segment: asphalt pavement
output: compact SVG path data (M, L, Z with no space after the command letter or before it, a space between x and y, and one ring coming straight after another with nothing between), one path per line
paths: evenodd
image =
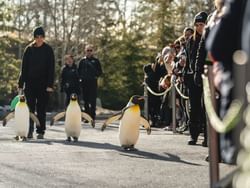
M22 142L14 140L13 120L8 123L6 127L0 126L0 188L27 188L31 187L38 188L52 188L56 187L75 188L79 187L84 188L160 188L204 188L209 187L209 164L204 160L208 152L208 148L202 147L201 143L204 138L200 137L196 146L187 146L188 135L177 134L158 128L153 128L151 135L147 135L143 127L140 131L140 136L134 151L124 151L120 146L118 136L118 122L107 127L103 133L100 129L104 120L100 119L96 123L96 128L92 128L89 124L83 123L80 137L77 143L65 141L66 137L64 130L64 121L57 122L54 126L50 127L48 122L44 141L35 139L37 138ZM220 164L220 171L221 177L233 170L234 166Z

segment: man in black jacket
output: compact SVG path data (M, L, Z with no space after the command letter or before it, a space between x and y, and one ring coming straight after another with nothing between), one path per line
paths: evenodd
M102 70L101 65L98 59L93 56L93 50L94 50L92 45L86 45L85 50L86 56L85 56L80 60L78 70L79 75L81 84L85 111L87 113L95 120L96 112L96 107L97 87L97 81L98 77L102 74Z
M46 105L47 107L49 93L53 91L53 87L55 66L54 53L52 48L44 41L45 35L44 29L41 27L36 27L33 33L34 35L34 41L26 47L23 55L21 71L18 84L19 92L22 92L23 88L26 97L28 106L30 111L33 112L37 111L37 115L40 122L40 126L36 130L38 139L43 139L44 137L46 126ZM33 122L31 122L29 131L28 138L32 138L33 136L34 127Z

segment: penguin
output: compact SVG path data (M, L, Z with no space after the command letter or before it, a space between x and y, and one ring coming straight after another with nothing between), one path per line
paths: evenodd
M81 112L81 109L78 103L77 96L74 92L73 94L71 94L69 105L67 107L66 112L62 112L55 115L52 119L50 123L51 127L53 125L55 121L57 121L65 116L65 132L67 137L66 141L70 142L71 141L71 137L73 138L74 142L77 142L80 135L81 129L81 118L83 118L90 122L93 128L95 127L95 124L91 116L84 112Z
M11 119L14 118L15 124L14 122L14 127L16 135L15 139L18 140L24 141L27 140L28 130L29 132L30 117L36 124L36 126L40 126L40 123L38 119L34 113L30 112L27 104L24 95L20 95L19 98L19 102L16 104L15 109L14 111L9 113L3 120L3 126L6 126L7 122Z
M149 122L145 118L141 116L140 105L144 100L144 96L135 95L130 98L130 99L127 105L118 113L107 119L102 126L101 131L102 129L103 132L107 125L115 121L120 120L119 127L119 138L121 147L126 150L132 150L137 142L139 135L140 125L144 125L143 126L147 131L147 135L151 134L151 128Z

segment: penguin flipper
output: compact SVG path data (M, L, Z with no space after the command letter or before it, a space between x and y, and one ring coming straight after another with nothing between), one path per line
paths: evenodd
M40 123L38 119L34 113L30 112L30 117L36 124L36 126L40 126Z
M120 112L116 114L106 120L102 126L101 130L104 131L104 130L108 124L109 124L115 121L120 120L120 118L124 115L122 114L124 113Z
M6 126L7 122L11 119L14 118L14 112L11 112L5 116L3 120L3 126Z
M95 127L94 121L93 121L92 117L88 114L84 112L81 112L81 117L85 119L89 122L90 122L93 128Z
M50 122L51 127L53 125L55 121L57 121L65 116L66 112L61 112L57 114L52 118L52 120Z
M148 120L143 117L140 117L140 124L143 125L143 126L147 131L148 136L150 133L151 135L151 128L149 123Z

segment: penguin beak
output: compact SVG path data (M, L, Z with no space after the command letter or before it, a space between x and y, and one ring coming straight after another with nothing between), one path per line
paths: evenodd
M24 95L20 95L20 100L19 98L20 102L25 102L25 96Z
M71 100L75 101L76 99L77 101L77 96L74 92L71 96Z

